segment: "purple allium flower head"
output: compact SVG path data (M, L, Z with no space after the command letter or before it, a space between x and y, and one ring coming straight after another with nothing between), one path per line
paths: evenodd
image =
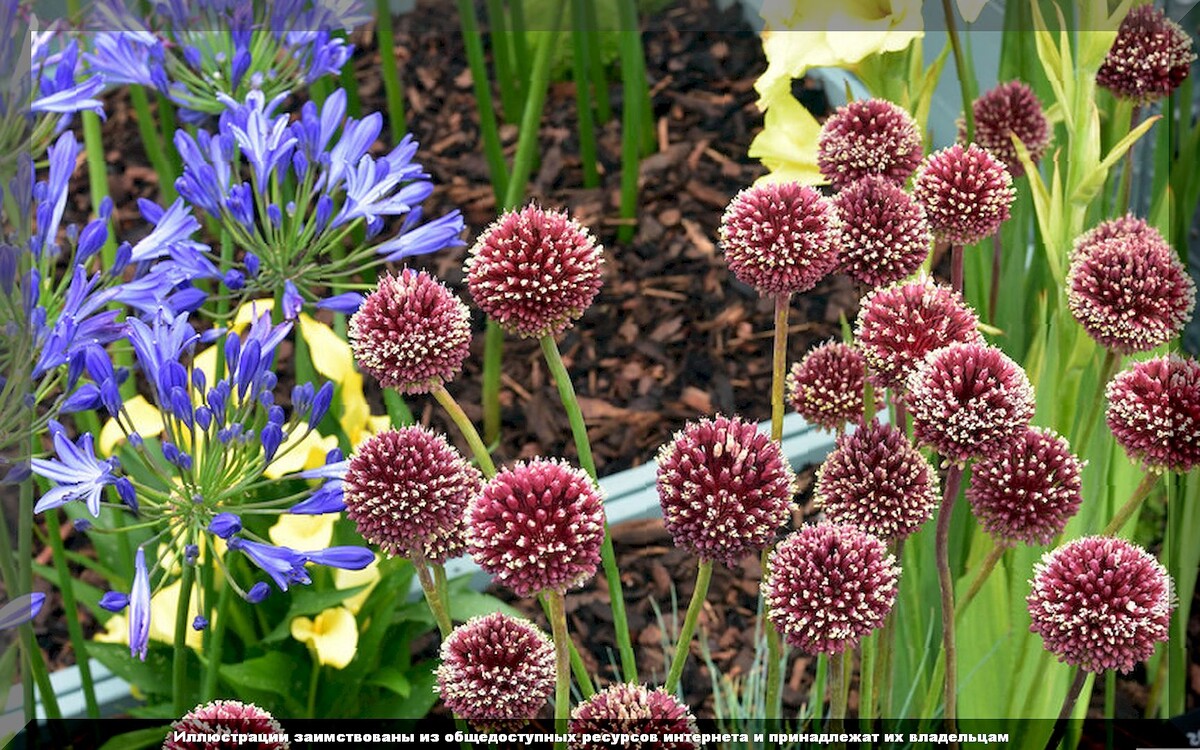
M874 420L867 424L860 424L854 432L839 436L835 447L818 470L814 494L817 507L822 508L828 522L858 525L862 530L888 541L905 538L919 529L931 516L939 501L936 475L929 463L898 428Z
M426 273L406 270L397 276L386 275L351 319L349 327L350 341L359 365L378 380L383 387L396 389L404 393L429 392L454 379L469 351L471 336L468 308L442 284Z
M929 253L932 239L924 208L899 186L881 176L869 176L845 187L832 198L842 224L839 249L839 270L872 287L884 286L907 278L918 269Z
M1120 354L1153 350L1176 336L1188 322L1195 307L1196 287L1173 248L1154 230L1143 222L1127 217L1103 224L1082 237L1075 245L1067 278L1068 303L1074 317L1097 343Z
M792 182L754 185L741 191L729 204L721 220L720 240L729 268L740 282L753 287L763 296L806 292L811 289L825 276L836 268L838 257L839 220L831 202L810 187Z
M691 736L700 733L696 721L687 706L661 688L652 689L638 684L614 683L581 703L571 712L570 729L572 738L568 743L569 750L598 750L611 747L611 743L598 741L585 741L585 737L604 734L657 735L658 741L631 740L622 746L636 750L694 750L698 745L689 739L667 742L660 739L666 734Z
M473 618L454 629L441 646L440 655L441 662L437 670L437 689L447 707L478 729L484 731L517 729L537 715L555 686L555 651L550 638L529 621L498 613Z
M172 724L163 746L163 750L211 750L215 746L207 741L187 739L189 735L236 734L273 735L276 739L254 743L255 750L287 750L290 746L282 726L266 711L254 705L232 700L216 700L197 707Z
M793 366L787 378L788 400L792 407L808 422L830 431L841 429L848 422L855 422L862 418L864 411L865 362L860 352L853 346L839 341L830 341L815 347Z
M361 443L350 459L345 475L343 491L347 514L367 541L376 544L388 555L419 556L436 564L461 555L465 547L463 523L465 511L470 500L482 487L482 476L442 436L418 425L380 432Z
M1151 657L1158 642L1167 641L1170 615L1175 603L1171 579L1164 567L1145 550L1123 539L1094 536L1078 539L1047 553L1035 567L1031 593L1026 599L1032 622L1030 630L1042 637L1045 647L1063 662L1093 673L1114 669L1127 673L1138 663Z
M605 521L602 499L594 483L586 473L559 460L537 459L507 467L489 480L471 502L467 511L467 540L469 552L482 569L523 598L548 590L562 591L580 584L593 576L599 561Z
M1166 16L1164 11L1150 3L1131 9L1121 24L1116 38L1096 76L1097 84L1109 90L1117 97L1127 99L1143 106L1168 95L1188 76L1191 64L1196 58L1189 36L1185 30Z
M1003 163L989 151L974 144L966 145L955 144L928 156L917 171L913 189L915 198L924 206L930 226L935 236L953 245L969 245L993 235L1010 215L1010 207L1016 195L1009 172Z
M657 459L657 487L665 525L676 545L694 553L704 560L716 560L733 568L746 554L764 549L774 541L777 530L789 520L796 483L794 474L778 443L759 431L756 425L738 418L718 417L689 423L660 449Z
M820 523L801 528L783 540L769 557L764 592L768 618L788 644L810 654L835 654L856 646L861 638L882 624L896 600L900 569L882 541L852 525Z
M1001 160L1014 178L1024 175L1025 171L1010 136L1015 135L1026 148L1033 164L1039 163L1050 143L1052 132L1040 102L1028 84L1015 80L995 86L974 100L975 142ZM959 119L959 142L966 142L965 119Z
M1068 521L1075 515L1082 501L1080 476L1083 464L1072 452L1069 443L1062 437L1047 429L1030 427L1010 451L975 462L971 472L971 481L965 493L975 516L986 531L1005 543L1020 541L1030 545L1046 544L1063 532Z
M930 352L953 343L984 342L977 329L978 317L963 301L961 295L926 276L872 292L862 299L856 325L855 339L868 365L873 382L877 387L904 390L909 376Z
M822 173L838 190L868 175L878 175L898 185L903 184L920 164L923 147L921 135L916 122L908 112L887 100L869 99L853 102L840 108L824 123L818 142L818 165Z
M983 343L951 344L931 353L909 379L907 402L912 413L914 438L918 444L930 446L951 462L962 465L972 458L995 456L1010 449L1024 433L1034 413L1034 391L1025 371L999 349Z
M587 229L564 213L530 205L520 210L505 213L479 236L465 263L469 291L476 304L505 330L524 337L537 338L562 332L590 306L601 286L602 249Z
M1106 421L1116 440L1130 457L1155 472L1170 471L1185 473L1200 464L1200 364L1193 358L1171 354L1136 363L1116 375L1106 387L1107 404Z

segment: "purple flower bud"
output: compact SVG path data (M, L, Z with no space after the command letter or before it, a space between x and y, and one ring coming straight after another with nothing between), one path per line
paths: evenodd
M131 262L132 256L132 246L127 242L123 242L118 246L113 263L109 270L110 276L115 277L121 274L126 266Z
M241 343L240 338L236 332L230 332L225 342L226 366L231 378L236 373L241 351ZM219 412L224 411L213 405L214 411Z
M349 570L362 570L374 561L374 554L371 550L364 547L350 546L337 546L314 552L303 553L307 560L317 564Z
M285 422L285 414L283 408L277 405L275 406L271 406L268 410L268 422L281 425Z
M202 430L207 430L211 423L213 415L211 409L206 406L196 408L194 417L197 424Z
M170 396L170 402L172 411L176 417L183 421L190 429L193 423L193 409L190 398L184 388L177 386L171 389Z
M243 259L243 263L248 274L253 277L259 273L260 267L260 261L257 255L253 253L246 253Z
M201 631L207 628L209 623L208 619L198 614L194 619L192 625L193 629L197 631Z
M165 440L162 444L162 451L165 459L170 463L178 466L180 454L181 454L178 448L172 443Z
M327 195L322 195L317 202L315 213L315 218L316 228L318 232L324 231L332 214L333 206L332 199Z
M264 453L264 464L269 464L272 460L283 438L283 434L279 425L271 421L261 429L260 438Z
M210 532L223 539L228 539L234 534L241 530L242 525L239 517L232 513L225 512L214 515L208 527Z
M129 444L136 449L140 449L144 445L144 440L140 434L136 431L129 434L127 437Z
M316 307L320 309L329 309L335 312L347 315L352 315L357 312L365 298L362 294L354 292L348 292L327 298L316 303Z
M72 525L75 531L82 533L91 529L92 525L91 521L86 518L77 518L72 521Z
M116 591L108 591L100 598L99 605L101 608L114 613L124 610L129 605L129 595Z
M100 390L95 384L86 383L81 386L64 401L59 409L60 413L72 413L99 408L102 404L100 396Z
M309 426L315 429L328 411L332 400L334 390L332 383L327 381L321 387L314 396L312 410L309 419Z
M116 480L115 485L118 495L124 504L136 515L139 511L139 504L136 495L135 489L131 481L126 477L121 477Z
M314 396L315 389L311 382L307 382L293 387L291 398L292 405L296 412L301 413L308 411Z
M245 597L248 602L254 604L260 603L269 595L270 591L269 585L264 582L257 582L247 592Z
M76 262L82 263L98 251L108 238L108 229L106 220L98 218L88 223L80 235L75 258Z
M298 180L302 181L305 177L308 167L308 160L302 152L298 150L293 154L292 161L294 171Z
M282 223L282 212L277 204L270 204L267 209L267 214L271 223L275 228L279 228Z
M185 546L184 555L184 560L186 564L193 565L197 562L199 555L199 547L195 544L190 544Z
M235 269L230 269L224 276L223 280L226 287L232 291L237 291L243 289L245 282L245 277L241 272Z
M285 281L283 299L283 304L284 316L286 320L295 320L299 314L303 304L303 298L298 291L294 283L290 279Z

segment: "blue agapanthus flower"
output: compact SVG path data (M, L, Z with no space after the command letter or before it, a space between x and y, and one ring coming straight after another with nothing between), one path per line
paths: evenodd
M70 441L61 425L52 422L50 427L57 460L32 459L32 469L35 474L48 478L57 485L41 496L35 507L35 512L39 513L64 505L72 500L83 500L93 517L99 516L102 496L107 486L116 486L120 494L132 499L134 490L128 478L116 475L120 465L116 458L98 459L94 451L92 434L85 434L76 442Z

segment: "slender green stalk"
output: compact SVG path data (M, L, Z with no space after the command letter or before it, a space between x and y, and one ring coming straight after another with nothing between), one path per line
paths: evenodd
M784 411L784 395L786 382L788 319L790 307L790 294L778 294L774 300L775 309L772 360L771 414L771 438L778 443L782 440ZM768 650L767 663L766 710L768 718L777 718L782 694L782 641L778 631L768 617L765 623ZM760 560L764 582L766 578L768 557L773 548L769 547L762 552Z
M699 563L695 585L687 611L675 645L675 650L663 690L670 694L676 694L685 664L690 652L690 646L701 611L705 602L711 579L713 564L711 560L702 559Z
M1106 350L1100 371L1100 375L1085 417L1078 427L1082 432L1079 438L1074 444L1075 450L1081 454L1086 452L1095 427L1099 420L1099 414L1105 400L1106 385L1115 373L1120 364L1120 356L1112 350Z
M1130 498L1117 512L1113 518L1100 534L1104 536L1113 536L1121 530L1141 505L1159 480L1160 475L1154 472L1148 472L1136 488Z
M339 73L340 87L345 91L347 115L360 120L362 107L357 78L353 58L344 65ZM399 139L393 136L394 141Z
M1118 205L1118 215L1124 216L1129 210L1132 191L1132 180L1134 164L1134 155L1139 143L1135 142L1128 150L1124 159L1124 166L1121 177ZM1141 108L1135 104L1131 110L1129 132L1137 126Z
M584 419L570 378L553 337L548 335L541 338L540 342L546 362L556 383L564 408L567 414L581 467L596 481L597 474ZM610 596L610 604L613 613L615 634L625 677L629 681L638 682L638 674L626 614L623 590L610 532L606 522L604 539L601 549L601 560Z
M992 275L988 311L988 320L990 324L996 325L996 313L998 302L1000 283L1003 265L1002 260L1003 255L1002 248L1001 235L999 231L992 236Z
M498 203L502 201L507 189L509 177L502 150L489 82L475 7L473 0L457 0L461 31L470 70L472 74L473 88L480 119L480 126L485 158L488 165L494 194Z
M499 440L501 431L501 418L499 398L504 342L504 332L496 321L489 318L486 323L482 375L481 407L483 412L483 426L485 439L490 446Z
M164 150L156 124L156 120L150 110L149 99L146 91L142 86L134 85L129 87L130 98L134 106L138 130L147 156L159 179L159 194L163 202L169 205L174 201L177 195L173 180L177 176Z
M944 717L948 731L953 734L956 730L957 708L955 616L953 581L949 565L949 529L953 506L959 493L964 467L952 463L946 472L945 491L937 520L936 539L936 555L942 607L943 647L946 663L944 682Z
M830 706L828 717L836 729L845 718L848 699L848 685L849 679L848 666L850 653L844 651L830 654L829 659L829 687L828 687Z
M17 592L33 592L32 578L33 498L33 481L21 482L19 496ZM48 718L62 718L41 648L37 644L31 624L27 622L20 627L20 632L30 670L42 696L42 702ZM23 689L26 694L28 710L34 710L31 686ZM8 538L6 533L0 550L6 557L11 555ZM32 436L30 436L29 450L32 454L35 450Z
M638 184L640 156L640 140L644 117L642 92L645 84L644 77L639 75L640 68L638 58L641 48L640 37L635 0L618 0L621 72L622 78L622 127L620 217L624 221L618 231L618 242L628 242L633 238L636 227Z
M966 127L966 142L970 143L974 140L975 126L975 120L973 110L973 102L968 81L966 62L961 41L958 33L954 10L950 0L942 0L947 32L953 52L957 76L959 81L962 100L963 111ZM961 292L961 285L955 289Z
M448 637L452 629L452 624L448 610L444 604L428 562L421 555L414 555L410 560L415 568L427 603L434 617L443 640Z
M953 244L950 249L951 253L951 284L954 291L962 294L964 282L963 255L963 246L958 244Z
M182 570L179 597L176 613L173 642L172 689L175 715L182 716L189 707L186 692L188 648L186 644L187 630L189 626L188 613L195 576L195 564L184 561L181 566Z
M994 543L992 548L988 554L964 596L956 604L955 616L960 617L978 593L1003 556L1006 550L1004 545Z
M77 604L72 584L73 578L69 569L62 537L59 513L55 508L45 513L47 528L47 534L52 553L54 565L59 574L60 588L68 631L72 647L75 653L88 717L94 719L100 718L99 708L95 696L94 681L91 672L86 640L77 614Z
M1080 668L1076 668L1076 673L1066 696L1064 703L1050 739L1046 746L1050 750L1058 746L1066 732L1068 721L1076 703L1081 693L1087 677L1087 672Z
M391 420L393 427L398 427L410 425L415 422L413 414L401 395L397 392L391 389L384 389L384 400L387 412Z
M516 64L518 77L522 81L529 81L531 66L531 61L524 33L527 28L525 21L524 0L509 0L508 4L511 23L511 27L515 32L513 38L514 57Z
M217 597L216 607L211 618L210 633L206 650L207 667L203 677L200 701L206 703L216 697L219 676L232 596L232 587L226 582L222 581L221 589Z
M496 474L496 467L487 449L479 435L474 425L450 393L444 387L440 386L431 392L434 397L447 412L466 440L481 470L486 478L490 478Z
M586 51L588 58L588 70L590 75L597 118L601 122L608 122L612 116L611 106L609 102L609 88L599 40L600 29L595 2L585 2L584 7L585 32L598 34L596 39L590 39Z
M579 686L580 692L584 700L591 697L596 691L581 656L573 641L569 641L571 669ZM549 622L551 614L548 602L544 596L539 595L537 599Z
M163 143L174 144L174 138L177 128L175 107L168 97L158 92L156 96L157 108L156 112ZM166 150L165 155L171 167L169 174L173 176L179 176L182 172L182 157L173 147Z
M501 105L505 120L513 123L518 119L521 109L521 96L517 86L515 62L511 47L513 31L508 24L502 0L485 0L485 6L492 44L494 75L499 87L501 98Z
M879 637L878 653L876 658L875 681L878 686L880 710L879 717L892 717L892 691L894 672L892 665L897 616L894 608L884 620ZM903 561L903 555L904 539L900 539L895 542L894 554L897 561Z
M565 611L564 592L552 590L545 593L550 610L550 621L556 656L555 725L556 734L566 735L568 728L570 693L570 662L568 645L569 641ZM564 750L567 744L555 742L555 750Z
M589 61L586 52L593 41L587 32L584 11L586 0L572 0L572 34L574 42L572 55L581 161L584 187L591 188L599 186L600 182L597 166L597 156L595 135L588 87L589 83L588 70Z
M316 718L316 699L319 685L322 666L319 660L315 649L310 649L310 654L313 661L313 665L310 676L306 707L306 717L310 719Z
M875 665L877 650L877 641L875 637L868 637L861 643L860 686L859 715L860 719L860 726L863 731L870 731L876 715L875 676Z
M395 59L395 35L389 0L376 0L376 29L381 65L381 73L384 85L389 129L393 142L397 142L402 134L407 131L403 88L400 81L397 61Z
M92 210L97 211L104 197L110 196L107 175L107 166L104 154L100 121L96 112L85 111L80 113L84 134L86 160L88 168L89 187L92 201ZM111 268L114 262L117 247L115 226L110 220L109 237L101 251L104 268Z

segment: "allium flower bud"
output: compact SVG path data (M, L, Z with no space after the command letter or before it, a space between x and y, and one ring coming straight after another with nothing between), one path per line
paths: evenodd
M469 351L471 336L468 308L442 284L423 272L405 270L398 276L387 275L380 280L377 290L369 295L349 322L349 337L357 362L385 388L393 388L405 393L429 392L454 379Z
M1014 178L1026 174L1010 136L1015 135L1026 148L1032 163L1037 164L1045 154L1051 139L1051 129L1040 102L1028 84L1016 79L996 86L976 99L973 105L975 125L975 142L1003 162ZM959 141L966 142L965 119L959 119Z
M350 458L344 481L344 499L347 514L365 540L378 545L387 555L420 556L436 564L460 555L464 552L464 515L469 502L482 488L482 476L443 437L418 425L395 430L385 430L365 440Z
M290 746L282 727L271 714L251 703L244 703L234 700L216 700L196 707L172 724L163 745L163 750L209 750L216 746L206 740L188 740L188 735L273 735L276 739L258 742L255 746L260 750L287 750Z
M839 270L872 287L887 285L906 278L918 269L929 253L932 239L924 208L899 186L879 176L869 176L846 187L832 198L842 224L839 249Z
M758 185L742 190L729 204L721 220L720 239L730 269L739 281L753 287L764 296L806 292L836 268L839 221L831 203L810 187L791 182Z
M860 352L851 345L831 340L809 351L791 370L787 379L788 398L791 406L808 422L830 431L841 429L847 422L859 421L864 413L864 396L865 362Z
M1068 521L1075 515L1082 501L1080 476L1083 464L1072 452L1068 441L1050 430L1030 427L1010 451L975 462L966 495L976 518L987 532L1005 543L1046 544L1063 532Z
M973 144L966 146L956 144L929 155L918 169L914 184L914 197L924 206L931 229L936 236L953 245L969 245L993 235L1010 215L1010 207L1016 195L1009 172L1002 162L988 151Z
M874 291L863 298L857 320L855 339L870 369L872 380L878 387L903 391L910 375L929 353L953 343L984 342L977 329L978 317L964 302L960 294L924 276L915 280Z
M526 337L538 338L560 333L577 320L591 304L602 284L601 274L602 250L587 229L562 212L546 210L531 204L522 210L505 213L479 236L465 264L469 291L478 306L507 331Z
M1116 440L1131 458L1142 463L1152 472L1172 471L1185 473L1200 464L1200 364L1195 359L1172 354L1136 363L1116 375L1105 388L1108 402L1106 421Z
M481 568L523 598L548 590L562 591L581 584L594 575L599 560L605 521L602 500L595 485L586 473L559 460L539 459L517 464L496 474L470 504L467 514L469 552Z
M1116 238L1126 238L1139 242L1165 242L1160 233L1143 219L1130 213L1120 217L1103 221L1077 238L1074 244L1074 253L1083 248L1096 245L1106 240Z
M1152 657L1157 643L1167 640L1171 612L1175 605L1171 579L1163 566L1142 548L1122 539L1095 536L1078 539L1047 553L1035 567L1031 593L1026 599L1032 622L1030 630L1042 637L1045 647L1063 662L1096 674L1112 668L1128 673L1137 663Z
M733 568L746 554L764 549L774 541L776 531L787 522L796 487L794 474L779 445L757 429L756 425L737 418L717 417L687 424L658 453L657 487L665 525L676 545L694 552L703 560L717 560Z
M1195 307L1196 287L1176 253L1155 230L1127 218L1119 225L1097 228L1076 243L1067 277L1068 303L1074 317L1097 343L1120 354L1153 350L1176 336L1188 322Z
M1024 370L997 348L981 343L951 345L931 353L910 378L907 400L913 419L914 438L918 444L930 446L951 462L962 465L972 458L995 456L1007 450L1023 435L1033 415L1035 405L1033 388Z
M879 175L898 185L904 184L921 160L923 145L918 125L908 112L887 100L870 99L852 102L840 108L825 121L818 142L818 165L822 173L838 190L868 175Z
M675 697L658 688L653 690L641 685L624 683L616 683L598 692L575 708L571 713L570 730L572 737L567 746L573 750L605 750L612 747L611 743L598 741L585 741L584 737L606 734L637 736L655 735L660 739L653 741L632 740L621 745L634 750L695 750L698 746L689 739L667 742L661 739L665 735L692 735L700 732L691 711Z
M900 569L882 541L853 526L822 523L803 527L783 540L769 557L764 592L768 618L788 644L810 654L836 654L855 647L861 638L882 624L894 604L897 594Z
M440 664L437 670L437 689L447 707L481 731L510 730L519 728L537 715L555 687L555 652L550 638L529 621L498 613L473 618L453 630L440 648Z
M1168 96L1188 76L1191 63L1196 60L1196 54L1192 51L1191 39L1185 30L1167 17L1163 11L1151 3L1132 8L1121 24L1116 38L1096 76L1097 84L1109 90L1117 97L1131 100L1140 106Z
M898 428L873 420L852 432L839 436L835 447L818 470L814 493L816 506L824 510L826 520L838 524L851 524L886 541L905 538L919 529L932 515L939 502L937 478L929 463Z

